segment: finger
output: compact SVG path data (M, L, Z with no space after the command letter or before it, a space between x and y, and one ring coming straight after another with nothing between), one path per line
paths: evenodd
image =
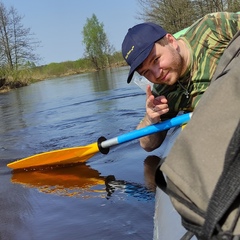
M147 85L146 92L146 97L148 98L152 95L151 86L149 85Z
M146 102L146 108L152 108L157 104L154 104L154 96L153 96L151 91L151 87L152 86L148 85L146 91L146 99L147 97Z
M167 103L166 105L164 104L165 105L160 105L162 106L158 105L153 108L153 111L161 115L162 115L168 112L169 110Z
M162 96L159 96L154 99L154 103L155 105L162 104L167 104L168 101L167 100L165 96L161 95Z

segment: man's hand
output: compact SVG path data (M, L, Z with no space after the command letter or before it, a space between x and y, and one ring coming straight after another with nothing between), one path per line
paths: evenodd
M147 86L146 95L146 115L145 117L147 122L148 120L149 124L154 124L161 121L161 115L162 115L168 112L169 110L166 97L164 96L159 96L155 98L152 94L150 85Z

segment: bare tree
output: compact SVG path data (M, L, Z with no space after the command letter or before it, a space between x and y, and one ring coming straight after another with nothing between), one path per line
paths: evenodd
M37 41L33 38L34 34L31 33L30 28L24 28L22 21L23 17L18 14L16 9L12 6L8 11L5 6L0 1L0 43L1 47L0 50L0 64L1 66L10 68L12 70L18 70L18 68L23 66L28 62L35 62L40 59L37 54L34 53L34 51L39 45L39 41Z
M138 0L139 4L142 9L142 13L139 13L140 19L143 19L145 21L151 21L159 24L169 32L174 33L186 27L190 24L194 22L195 18L195 14L192 1L188 0Z
M183 29L191 25L195 21L203 16L208 13L220 11L227 11L236 12L240 10L240 0L138 0L138 2L142 11L138 13L138 18L147 21L151 21L159 24L166 29L169 33L174 33Z
M195 0L194 2L196 3L197 9L200 8L201 8L203 16L204 15L208 13L222 11L236 12L240 10L240 0Z
M8 30L9 24L9 20L7 16L7 11L5 7L1 2L0 4L0 42L1 46L0 50L1 56L0 54L1 65L4 65L8 63L10 68L12 68L12 61L10 51L11 53L9 35Z

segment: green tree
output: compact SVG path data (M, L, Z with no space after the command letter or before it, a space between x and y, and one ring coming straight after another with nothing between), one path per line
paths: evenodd
M103 23L99 23L99 22L95 14L93 14L91 18L87 18L87 20L82 32L83 36L83 43L85 46L85 57L90 59L93 65L96 70L99 70L106 67L110 65L110 56L113 52L114 50L112 46L109 42L106 34L104 30L104 26Z

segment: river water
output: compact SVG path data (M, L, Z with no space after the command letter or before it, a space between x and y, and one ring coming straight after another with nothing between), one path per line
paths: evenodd
M107 155L98 153L84 163L74 166L33 171L12 172L6 165L10 162L43 152L78 146L84 146L97 141L102 135L108 139L132 131L143 116L145 111L145 92L134 84L126 84L127 68L117 68L97 73L89 73L42 81L0 95L0 210L0 240L7 240L67 240L82 239L86 240L113 239L136 240L153 238L153 223L155 199L153 176L152 170L158 161L149 161L152 156L141 149L137 140L112 147Z

